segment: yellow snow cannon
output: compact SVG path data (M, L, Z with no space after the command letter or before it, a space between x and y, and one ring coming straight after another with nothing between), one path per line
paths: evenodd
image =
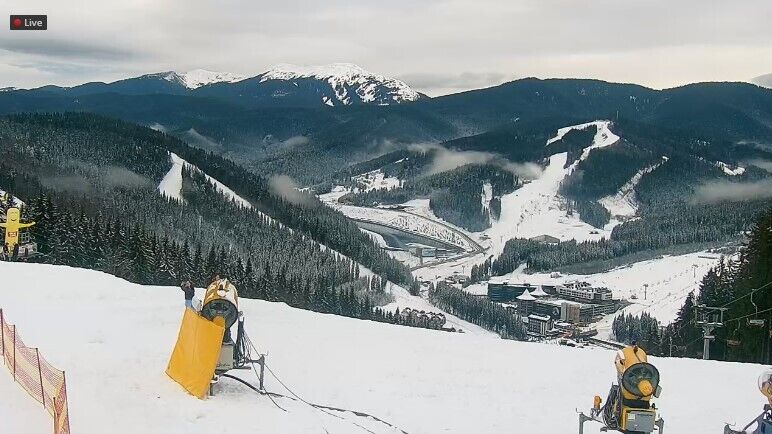
M758 386L761 393L766 397L768 402L765 404L762 413L739 431L732 429L730 425L726 423L724 430L724 434L743 434L747 433L758 434L763 434L772 433L772 369L769 369L760 375L758 382ZM747 430L754 425L757 427L752 431Z
M14 260L18 258L27 258L34 255L37 250L37 245L31 240L28 232L21 231L35 225L35 222L21 223L21 212L19 208L10 206L7 210L4 222L0 222L0 227L5 229L4 243L2 247L2 257Z
M211 283L207 289L204 298L201 311L201 315L205 318L225 328L219 359L216 370L219 374L234 368L236 344L232 341L230 329L239 319L240 315L238 308L238 295L236 287L226 279L218 279ZM242 336L240 331L237 336L237 340Z
M250 358L244 339L243 315L238 309L238 294L235 286L226 279L217 279L210 284L206 291L200 313L186 308L176 345L167 369L167 374L192 394L202 399L207 395L207 391L212 394L211 385L217 381L219 375L232 369L244 367ZM235 344L231 338L230 328L238 321L237 338Z
M592 420L602 423L608 429L630 434L650 433L656 430L661 434L664 430L664 420L658 417L656 407L651 401L654 397L658 397L661 391L659 384L660 378L659 372L656 367L648 362L648 357L644 350L635 345L630 345L618 350L614 363L617 371L617 384L613 384L609 392L605 405L601 406L602 401L599 396L595 396L590 417L580 412L580 434L583 434L583 425L585 421Z

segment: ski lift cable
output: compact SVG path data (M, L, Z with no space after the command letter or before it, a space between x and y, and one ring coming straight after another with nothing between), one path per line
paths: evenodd
M753 289L748 293L733 300L719 307L725 307L729 305L746 297L753 295L754 293L766 288L772 285L772 281L771 281L769 282L768 282L764 285L758 288Z
M772 307L761 311L755 312L754 312L750 314L735 318L730 319L725 321L725 322L729 322L743 319L760 314L767 312L772 311Z
M748 297L759 291L764 289L772 285L772 281L771 281L757 288L753 289L748 293L735 299L719 307L725 307L729 305L746 297ZM677 333L687 325L692 324L694 321L690 321L684 323L679 327L672 332ZM736 318L731 320L727 320L726 322L733 321L733 320L746 318L750 316L756 315L760 313L763 313L770 310L769 308L768 310L759 312L754 312L753 314L745 316L740 318Z

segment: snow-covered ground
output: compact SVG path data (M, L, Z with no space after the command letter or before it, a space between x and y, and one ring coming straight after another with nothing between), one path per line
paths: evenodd
M187 163L186 161L174 153L170 153L170 159L172 163L172 166L158 185L159 192L164 196L178 201L185 202L182 193L183 176L182 174L183 168Z
M589 282L594 286L607 287L613 290L615 299L628 300L633 303L619 312L635 315L646 312L658 319L664 326L675 320L678 311L689 292L697 289L701 280L711 267L717 266L721 258L719 254L703 252L682 255L662 257L616 268L606 272L588 275L564 274L556 278L551 278L549 273L525 274L522 268L506 275L492 278L498 281L528 282L534 285L552 283L562 284L578 280ZM609 337L611 320L618 312L596 324L602 337ZM467 286L466 291L477 294L487 294L487 282ZM644 284L648 285L644 294Z
M391 102L397 102L414 101L420 99L420 94L411 88L403 81L372 73L356 65L348 63L334 63L329 65L305 66L286 64L276 65L261 75L260 81L275 80L295 80L305 78L312 78L327 82L334 92L335 102L327 95L322 101L330 106L343 104L347 105L352 103L352 96L348 93L350 88L365 103L389 104Z
M10 203L11 201L12 205L18 207L24 205L24 202L18 198L14 196L10 198ZM4 197L7 193L6 191L0 188L0 198Z
M174 75L166 78L167 80L172 81L176 78L189 89L196 89L203 86L215 83L222 83L220 82L232 83L246 79L247 77L242 75L226 72L217 72L200 69L197 69L182 73L170 73Z
M381 168L373 171L358 175L351 178L357 185L360 185L365 188L356 187L353 192L355 193L376 190L389 190L400 187L404 184L399 178L393 177L386 177Z
M0 432L5 433L34 434L42 434L51 432L52 421L41 405L27 394L19 385L14 382L12 374L4 366L0 366L0 402Z
M184 201L182 194L182 168L186 167L203 174L209 183L213 185L217 191L230 201L234 202L240 206L246 208L251 209L252 205L246 200L237 194L231 189L219 181L200 170L199 168L183 159L174 153L169 153L172 166L159 184L158 189L162 195L175 199Z
M457 246L466 251L474 250L468 239L452 228L421 216L396 210L377 208L369 208L347 205L334 204L333 206L349 218L383 225L448 243Z
M567 153L552 154L549 158L549 162L541 176L511 193L503 196L501 202L501 216L485 233L490 237L492 249L490 253L499 256L506 241L512 238L528 238L539 235L546 234L565 240L575 239L578 241L597 240L610 237L610 230L598 229L582 221L577 214L568 215L565 199L558 194L560 184L575 168L578 162L587 158L591 150L609 146L617 142L620 138L610 131L610 121L597 121L559 129L556 136L548 140L547 146L559 140L571 129L584 129L592 125L597 126L597 132L591 145L585 149L579 160L566 167Z
M260 350L268 353L268 366L295 392L309 401L371 413L412 434L518 432L548 434L577 433L576 408L588 409L595 394L605 395L615 375L612 351L516 342L376 323L294 309L279 303L242 300L248 334ZM263 432L270 433L396 433L392 427L347 413L326 414L298 402L276 398L286 412L237 383L222 379L215 396L202 402L192 397L164 374L184 310L179 288L140 286L101 273L47 265L0 263L0 270L9 287L36 289L0 292L0 304L11 321L17 323L27 343L40 347L52 364L66 371L73 434L129 433L192 434ZM754 383L763 366L697 360L652 358L662 377L663 395L657 402L669 433L720 432L725 421L743 422L757 416L763 402ZM31 434L50 432L51 421L43 409L20 391L10 394L9 373L0 370L0 408L2 432ZM271 391L288 394L269 374L265 386ZM587 423L585 433L598 433L599 425ZM238 371L237 375L254 382L250 371ZM702 393L709 378L712 393ZM26 398L32 405L15 401Z
M636 187L644 175L650 173L660 166L665 161L667 161L667 157L663 156L662 161L639 170L627 183L625 183L615 195L611 195L601 198L598 202L608 210L611 215L611 219L604 229L610 231L616 226L635 217L638 210L639 204L635 190Z
M364 229L360 228L361 231L366 234L380 247L384 247L388 246L388 245L383 236L377 233Z
M733 167L721 161L714 162L714 164L721 169L726 175L733 176L738 176L744 174L746 169L744 167L740 166Z

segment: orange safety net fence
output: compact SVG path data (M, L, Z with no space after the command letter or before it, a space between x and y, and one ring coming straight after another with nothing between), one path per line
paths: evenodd
M70 432L65 373L55 368L44 359L37 348L27 347L21 339L16 326L8 323L1 308L0 310L0 350L5 366L13 376L15 381L33 398L42 404L47 411L52 415L54 423L54 434L69 434Z

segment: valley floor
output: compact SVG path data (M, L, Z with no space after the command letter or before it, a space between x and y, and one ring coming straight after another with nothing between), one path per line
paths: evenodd
M576 433L576 408L588 409L595 393L605 395L614 377L613 352L499 340L470 335L409 328L321 314L290 308L284 304L242 299L248 333L260 350L268 353L268 365L292 390L309 401L372 413L409 433L489 433L514 432L556 434ZM123 433L235 433L395 433L392 427L348 413L328 414L280 397L277 402L286 412L240 385L223 380L215 397L202 402L190 396L164 374L183 313L182 295L178 288L135 285L102 273L56 266L0 263L6 286L0 295L0 305L30 346L39 346L51 363L67 372L72 432L80 434ZM663 397L658 401L669 433L720 432L725 421L743 422L757 415L762 403L754 382L763 366L684 359L653 359L662 374ZM5 432L11 424L24 424L23 434L50 432L50 417L20 391L0 394L0 428ZM10 392L9 374L0 371L0 391ZM271 376L265 386L271 391L288 394ZM239 371L242 378L255 380L249 371ZM599 427L587 425L586 433L597 433ZM41 424L26 423L34 417ZM28 399L30 406L16 400Z

